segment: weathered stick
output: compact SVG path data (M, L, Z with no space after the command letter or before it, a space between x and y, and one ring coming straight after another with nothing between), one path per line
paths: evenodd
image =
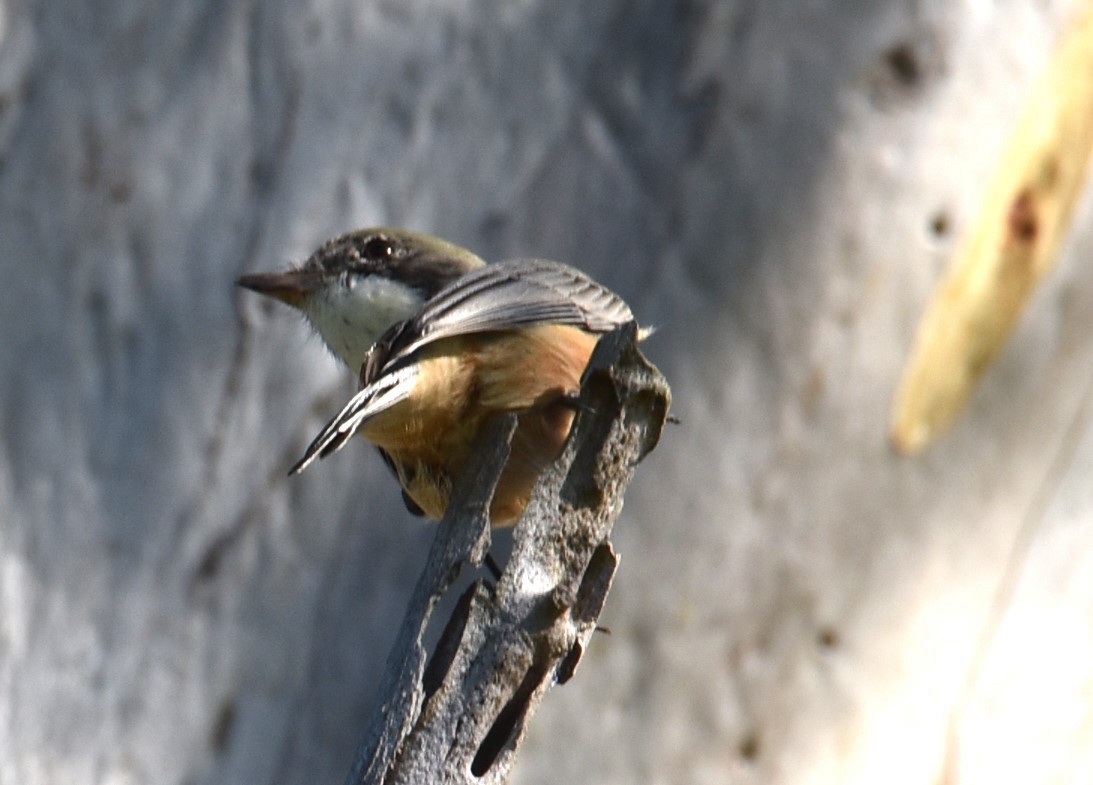
M479 440L481 460L461 479L437 535L386 668L375 712L346 783L500 783L506 780L530 717L550 686L570 679L594 630L618 562L608 538L637 463L657 445L670 405L670 391L662 375L644 359L635 344L635 326L631 324L601 338L585 376L577 419L562 455L541 477L526 512L515 528L513 553L495 589L476 581L461 598L426 668L422 637L436 601L451 585L463 564L480 565L489 545L488 506L515 424L513 416L497 423Z

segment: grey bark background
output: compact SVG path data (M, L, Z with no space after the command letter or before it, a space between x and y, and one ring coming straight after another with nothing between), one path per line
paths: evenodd
M1023 96L1077 3L1052 0L987 2L614 0L592 4L491 0L160 3L0 0L0 754L0 783L340 783L349 767L378 676L433 532L404 513L395 486L370 450L348 450L297 480L283 473L353 385L292 315L232 290L238 273L296 263L328 236L365 225L392 223L440 234L492 258L539 254L579 265L626 297L641 320L661 327L646 349L674 385L674 409L684 420L640 469L614 536L622 562L597 636L574 680L547 697L515 769L516 783L1057 783L1093 778L1093 423L1089 401L1093 371L1093 205L1087 193L1060 263L952 433L920 460L897 459L885 445L887 410L921 311L965 228Z

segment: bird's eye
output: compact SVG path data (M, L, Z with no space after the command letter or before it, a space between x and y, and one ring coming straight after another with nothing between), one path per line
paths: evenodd
M391 258L395 252L391 241L386 238L380 237L373 237L364 244L362 251L364 258L370 261L383 261Z

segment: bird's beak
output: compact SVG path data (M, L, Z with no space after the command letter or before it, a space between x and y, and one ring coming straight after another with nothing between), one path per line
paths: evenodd
M237 285L274 298L301 310L307 300L322 284L320 276L313 272L296 270L282 273L260 273L241 276L237 281Z

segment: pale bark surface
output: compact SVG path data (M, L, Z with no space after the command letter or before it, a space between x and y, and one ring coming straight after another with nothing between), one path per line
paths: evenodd
M1055 783L1093 780L1093 403L1093 204L1087 191L1062 258L951 434L919 460L895 458L885 443L889 405L920 314L966 226L1029 84L1076 4L1068 0L956 3L649 0L564 4L539 0L409 0L197 3L0 0L0 759L1 785L341 782L351 763L388 654L435 529L406 515L393 482L370 449L348 449L295 480L283 476L312 435L351 393L352 383L292 314L232 289L237 274L299 262L326 237L360 225L399 224L445 236L490 258L539 255L578 265L625 297L642 322L659 327L644 349L670 380L682 424L640 468L612 540L621 560L602 621L614 634L593 637L576 679L543 702L514 770L515 783Z

